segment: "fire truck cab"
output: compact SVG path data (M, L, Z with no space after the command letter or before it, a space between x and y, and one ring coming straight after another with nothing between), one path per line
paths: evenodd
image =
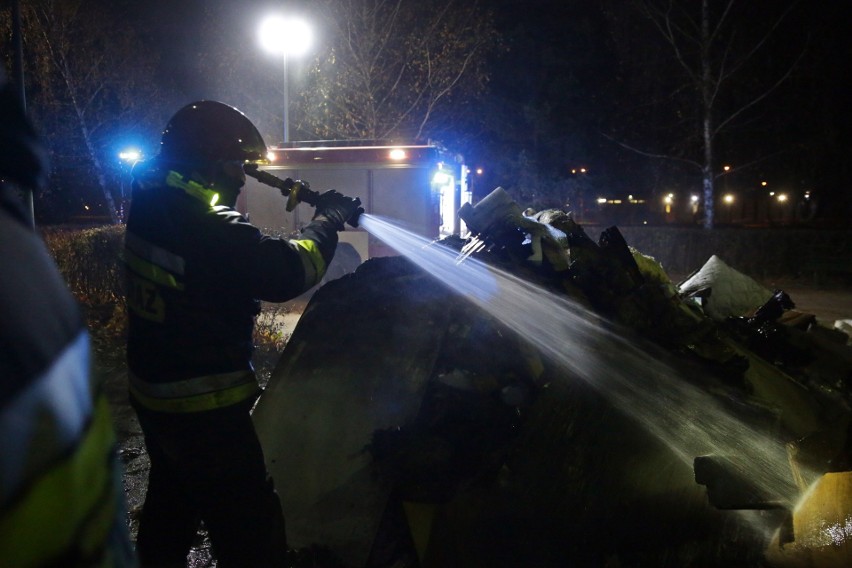
M471 201L472 196L468 184L468 170L460 156L451 154L435 144L394 145L379 143L325 141L321 142L293 143L269 149L268 162L262 169L282 179L289 178L307 181L313 190L320 193L333 188L348 196L360 198L365 213L390 219L425 238L439 238L453 234L464 235L466 229L456 214L461 205ZM310 221L314 213L313 207L301 203L291 212L286 212L286 200L278 190L248 177L237 203L237 209L256 226L267 233L285 236L295 234ZM360 263L372 257L394 255L393 249L361 229L348 227L340 236L340 242L351 260L356 252Z

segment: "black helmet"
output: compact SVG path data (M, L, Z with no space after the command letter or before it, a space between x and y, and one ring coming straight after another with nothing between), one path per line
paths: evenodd
M219 102L203 100L192 103L179 110L171 119L163 132L161 142L160 157L166 161L191 163L225 161L236 161L259 162L265 160L267 152L266 146L258 130L244 114L235 108Z

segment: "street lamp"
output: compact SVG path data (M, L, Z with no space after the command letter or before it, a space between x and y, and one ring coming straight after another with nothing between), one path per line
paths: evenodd
M141 159L142 155L140 151L136 149L130 148L119 153L119 158L123 161L131 165L133 165Z
M312 37L311 29L306 22L297 18L277 16L268 16L261 24L259 30L259 37L262 47L270 53L282 56L284 69L284 142L289 142L289 101L288 56L297 56L306 52L310 45Z

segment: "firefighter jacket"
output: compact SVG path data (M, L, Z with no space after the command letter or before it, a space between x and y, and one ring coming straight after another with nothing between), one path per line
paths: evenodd
M19 568L38 566L125 566L135 564L125 521L123 488L108 404L99 386L93 383L89 358L89 338L78 308L44 246L26 220L16 199L0 188L0 376L0 565Z
M127 301L129 317L128 356L131 392L138 403L150 409L168 412L193 412L229 406L257 395L258 389L251 363L253 322L260 309L260 300L279 302L294 298L321 281L337 243L337 233L332 223L320 217L308 225L298 241L265 236L233 208L213 205L217 194L174 171L162 171L155 168L135 177L123 255L127 270Z

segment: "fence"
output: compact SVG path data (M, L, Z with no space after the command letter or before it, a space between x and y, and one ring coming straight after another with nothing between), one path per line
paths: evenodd
M806 229L754 229L720 228L709 231L699 228L665 227L619 227L629 245L659 261L668 274L686 275L699 268L714 254L734 268L754 278L806 278L818 282L848 283L852 272L852 230ZM596 240L596 235L589 231L589 236Z

